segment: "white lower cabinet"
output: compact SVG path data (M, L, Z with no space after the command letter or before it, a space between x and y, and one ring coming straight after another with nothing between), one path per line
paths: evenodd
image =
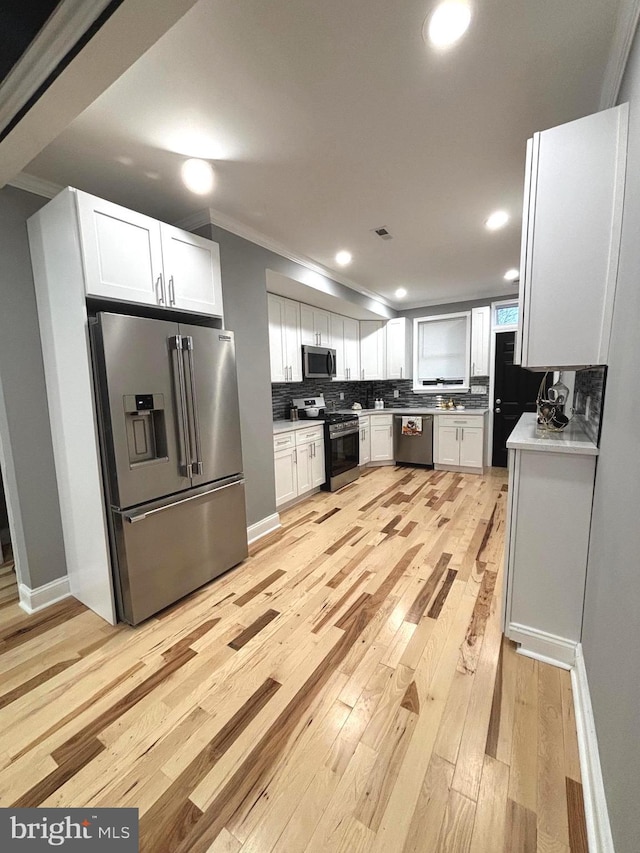
M371 447L370 424L370 417L361 417L359 423L359 436L360 442L359 446L360 450L359 457L359 462L360 466L364 466L371 461Z
M436 422L437 438L434 457L434 461L437 467L470 468L483 470L484 465L484 418L477 416L466 418L461 418L450 416L438 416Z
M282 505L322 485L325 481L324 442L323 427L313 427L274 435L274 461L276 506Z
M575 452L560 453L537 450L510 449L506 544L506 570L504 590L503 625L505 634L528 652L570 666L574 664L576 648L580 641L596 457Z
M370 416L371 425L370 430L370 462L393 461L393 415L385 415L383 416Z

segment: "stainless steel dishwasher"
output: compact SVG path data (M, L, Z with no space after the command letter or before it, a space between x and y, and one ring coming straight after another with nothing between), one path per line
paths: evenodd
M433 466L433 415L421 415L414 418L406 416L394 415L394 458L396 462L418 464L428 466ZM409 427L410 421L421 421L421 432L403 434L403 419Z

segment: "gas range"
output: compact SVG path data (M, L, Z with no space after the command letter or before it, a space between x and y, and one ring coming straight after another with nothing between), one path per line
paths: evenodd
M332 441L357 433L360 428L360 422L356 413L344 412L328 412L323 396L317 397L301 397L293 401L293 405L297 407L300 420L320 421L324 424L325 434L329 441L325 445L325 450L330 453ZM357 468L357 459L352 466Z
M303 420L314 420L323 422L331 426L347 424L358 425L358 417L355 413L351 413L327 411L325 402L323 396L318 397L300 398L292 400L293 405L297 407L299 418Z

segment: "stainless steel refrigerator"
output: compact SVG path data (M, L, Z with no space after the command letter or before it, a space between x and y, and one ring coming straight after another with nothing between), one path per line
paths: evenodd
M233 332L175 322L100 312L90 324L112 559L119 617L133 626L240 562L247 556L247 537L234 340Z

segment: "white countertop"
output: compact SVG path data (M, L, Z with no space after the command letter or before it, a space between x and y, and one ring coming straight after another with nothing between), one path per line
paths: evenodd
M391 414L404 415L408 416L413 415L425 415L430 414L435 415L467 417L468 416L480 416L485 414L489 411L488 408L467 408L460 410L453 409L449 410L439 409L435 407L412 407L396 408L389 407L382 409L363 409L359 410L343 409L337 411L352 413L361 416Z
M589 438L575 418L562 432L543 432L537 429L536 413L525 413L520 418L507 442L507 448L538 451L543 451L597 456L599 452L597 445Z
M273 433L274 435L301 429L316 427L323 427L325 423L321 420L305 419L294 421L288 420L278 420L273 422Z
M488 408L466 408L462 410L443 410L435 408L387 408L383 409L363 409L359 410L345 409L338 409L338 413L351 414L361 417L391 414L405 415L405 416L430 414L448 416L483 416L488 412ZM322 425L324 421L311 419L302 419L294 421L284 419L273 421L273 435L280 433Z

